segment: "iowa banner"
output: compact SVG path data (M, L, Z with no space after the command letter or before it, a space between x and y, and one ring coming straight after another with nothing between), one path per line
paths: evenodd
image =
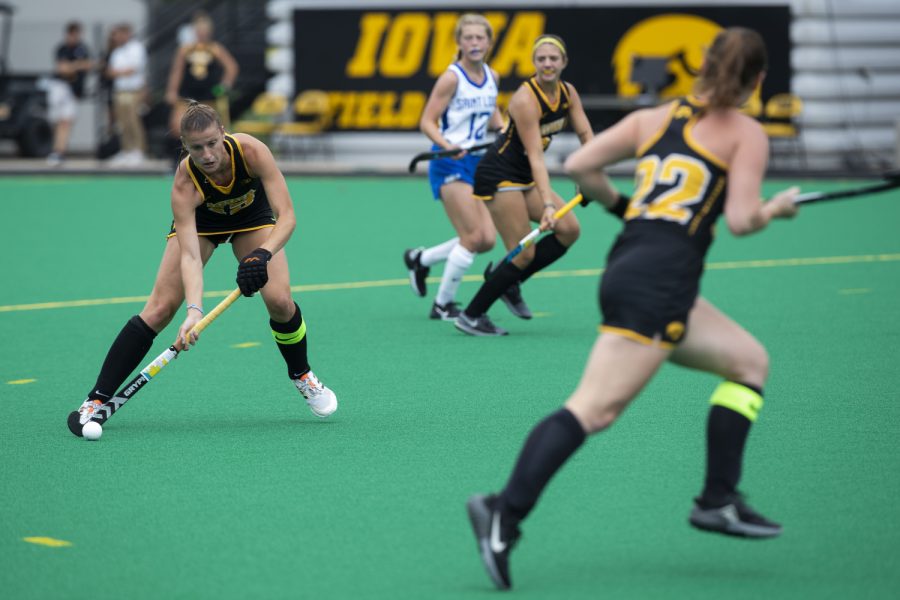
M569 47L569 65L562 77L574 84L584 99L595 130L607 125L627 110L628 100L640 97L665 98L689 93L705 49L721 28L738 25L755 29L765 37L770 57L770 69L763 85L746 109L755 116L766 118L765 107L773 99L790 93L790 11L788 6L606 7L555 7L549 6L514 9L487 6L480 11L492 24L496 36L490 64L501 77L501 92L498 102L504 107L512 92L533 73L531 54L533 40L544 32L560 35ZM455 58L454 26L463 10L431 7L419 10L298 9L294 14L294 52L295 108L299 119L316 111L315 117L335 131L377 130L415 130L434 81Z

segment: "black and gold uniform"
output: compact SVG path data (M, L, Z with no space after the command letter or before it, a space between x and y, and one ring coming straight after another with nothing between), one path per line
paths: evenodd
M193 161L190 157L184 159L186 169L196 188L203 198L203 202L196 210L196 223L198 234L207 238L217 245L229 240L232 234L274 226L275 218L267 197L261 179L251 174L245 160L240 143L233 136L225 134L224 143L231 162L232 180L227 186L220 186L211 181ZM175 227L173 222L168 238L175 235Z
M525 148L519 136L514 122L511 118L506 128L491 147L487 151L476 169L473 191L475 197L482 200L491 200L497 191L528 189L534 185L533 177ZM570 104L569 86L564 82L557 82L557 100L555 104L551 104L534 77L521 84L529 88L541 107L540 128L544 151L549 146L552 136L564 129L567 123Z
M179 97L184 98L189 98L201 101L209 101L221 94L216 93L224 75L224 68L214 53L212 44L199 42L189 47L185 55L184 75L179 90Z
M617 333L645 343L655 343L663 347L674 347L686 333L688 315L699 293L699 284L707 251L712 241L715 222L723 210L726 193L727 166L693 138L692 130L699 118L703 106L696 98L689 97L673 102L665 123L655 135L638 149L635 191L625 214L625 227L610 251L600 288L600 303L604 318L601 330Z

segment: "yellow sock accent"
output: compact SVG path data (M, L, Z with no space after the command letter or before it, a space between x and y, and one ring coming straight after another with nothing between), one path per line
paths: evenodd
M763 405L763 397L759 394L744 385L729 381L725 381L720 384L711 396L710 403L714 405L719 405L734 411L744 416L754 423Z
M290 333L282 333L272 330L273 337L278 344L289 345L298 343L305 337L307 329L305 320L302 320L300 326L296 332Z

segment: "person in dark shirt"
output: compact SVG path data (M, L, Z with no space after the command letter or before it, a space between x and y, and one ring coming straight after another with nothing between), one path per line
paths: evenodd
M313 414L324 419L336 411L338 404L335 393L321 382L312 371L307 355L307 323L292 295L285 246L297 226L292 196L269 148L262 142L244 133L227 134L216 111L206 105L191 102L181 120L180 131L187 156L178 164L170 196L173 218L152 292L142 311L128 320L110 347L94 386L77 412L70 415L69 428L78 436L82 426L93 418L145 356L156 337L184 307L184 318L174 345L186 351L197 342L199 334L191 331L204 315L204 266L218 247L229 243L239 263L236 279L242 294L249 297L259 292L267 310L272 336L285 362L290 380L305 400Z
M505 487L497 494L473 495L466 504L483 563L497 588L511 588L509 555L520 535L519 526L532 511L544 489L589 436L610 428L666 361L717 375L723 379L711 396L706 431L706 476L700 494L695 498L687 521L695 528L724 535L762 539L780 536L783 527L753 510L739 490L746 438L763 405L763 390L769 371L769 356L760 342L698 293L705 260L717 218L722 217L732 234L742 236L762 230L774 219L795 217L797 188L783 190L766 202L759 197L768 155L768 140L760 123L738 110L762 82L768 63L764 40L756 31L735 27L721 30L708 49L693 95L632 113L599 134L567 158L564 168L586 195L610 210L618 200L603 172L604 166L635 157L636 189L623 214L625 226L610 250L598 293L603 322L579 384L562 407L539 422L527 438ZM587 510L604 511L599 497Z
M54 125L54 133L53 150L47 159L49 164L55 166L61 164L67 148L73 123L77 115L78 101L84 95L86 73L93 67L88 48L81 42L82 26L77 21L66 24L64 41L56 48L55 57L54 77L48 90L49 118Z
M181 120L190 100L196 100L215 109L220 116L226 129L230 126L228 97L227 93L233 86L239 71L238 63L224 45L213 40L213 22L209 16L202 12L195 15L192 22L195 41L180 46L174 57L170 70L165 99L172 107L170 115L170 131L177 136Z

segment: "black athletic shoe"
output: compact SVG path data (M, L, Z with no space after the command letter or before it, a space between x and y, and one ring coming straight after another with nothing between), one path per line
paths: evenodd
M696 498L689 519L690 524L697 529L738 537L755 538L767 538L776 537L782 533L782 526L765 518L745 503L742 497L737 495L729 503L718 507L711 507L702 503L700 498Z
M454 321L459 315L462 312L458 303L454 302L449 302L445 305L441 305L434 301L430 313L429 318L435 320Z
M420 259L423 248L409 249L405 251L403 256L405 265L409 271L410 284L414 294L420 297L424 297L427 293L426 284L426 280L431 269L422 265Z
M494 325L490 318L485 314L475 318L468 317L464 311L459 313L458 317L454 321L456 328L470 335L477 336L501 336L508 335L507 331Z
M521 535L517 526L509 523L504 520L500 511L495 510L496 500L495 496L473 495L467 502L467 511L476 539L481 559L489 576L498 589L505 590L511 588L511 582L509 568L509 554Z
M500 297L500 298L508 308L512 314L519 318L527 320L531 319L533 315L529 308L525 303L521 293L520 283L516 282L508 288ZM492 263L489 263L484 273L484 279L488 280L492 271Z

